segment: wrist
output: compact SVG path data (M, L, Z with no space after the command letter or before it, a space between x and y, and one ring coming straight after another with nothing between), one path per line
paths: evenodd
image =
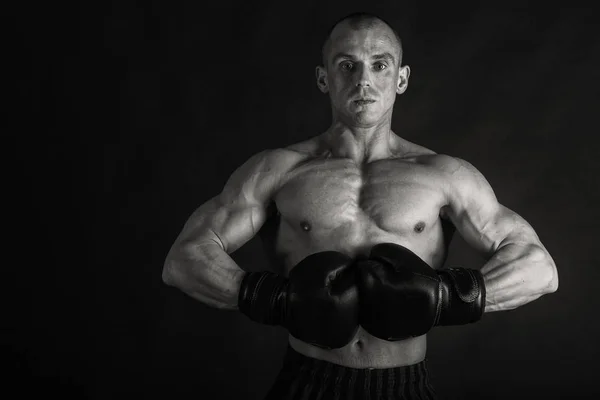
M478 321L482 316L484 312L486 296L485 284L481 272L477 270L464 268L446 268L438 271L442 286L441 311L439 319L436 325L458 325L470 323Z
M238 300L238 307L240 311L251 319L257 322L270 325L281 325L285 322L288 280L280 275L271 272L265 271L263 272L248 272L243 275L240 285Z
M245 271L240 269L234 272L233 273L231 279L232 285L234 292L235 297L237 301L235 305L235 308L239 310L240 297L241 297L242 284L244 279L248 273L248 272Z

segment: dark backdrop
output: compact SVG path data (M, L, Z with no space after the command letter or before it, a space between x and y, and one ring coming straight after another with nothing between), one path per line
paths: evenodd
M287 338L283 329L261 326L236 313L213 310L161 282L162 262L185 220L195 208L218 192L231 172L255 152L299 141L326 130L330 121L328 98L317 91L314 74L323 37L331 22L350 11L365 10L382 14L404 37L405 62L413 68L408 91L397 99L392 127L399 135L432 149L469 160L487 177L500 201L531 222L559 266L560 291L516 310L486 315L477 325L436 329L430 334L428 355L433 384L449 398L555 398L600 394L597 383L600 330L597 325L599 266L597 251L598 195L598 136L600 37L592 8L541 6L519 2L484 7L475 2L416 3L396 0L384 2L226 2L127 2L39 4L24 3L8 11L11 33L6 37L5 64L13 68L4 81L18 88L7 109L6 149L6 231L10 236L3 294L3 362L10 368L4 382L23 396L58 394L66 398L114 399L129 398L185 399L260 398L270 386L281 364ZM266 262L257 238L232 255L243 268L258 270ZM452 243L448 263L477 268L483 263L458 236Z

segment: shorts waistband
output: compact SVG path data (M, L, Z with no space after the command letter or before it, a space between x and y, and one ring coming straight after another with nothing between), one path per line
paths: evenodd
M375 369L368 368L364 369L347 367L327 361L315 359L301 354L288 345L282 368L269 394L266 399L346 399L352 400L369 399L436 399L435 392L429 382L429 376L426 365L426 360L412 365L391 368Z

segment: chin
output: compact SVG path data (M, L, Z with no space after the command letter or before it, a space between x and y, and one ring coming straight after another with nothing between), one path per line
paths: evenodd
M379 120L378 116L368 112L360 112L362 113L357 113L352 116L352 120L356 126L367 128L377 124Z

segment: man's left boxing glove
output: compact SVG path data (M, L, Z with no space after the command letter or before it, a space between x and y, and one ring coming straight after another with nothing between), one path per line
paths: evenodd
M474 322L480 319L484 311L486 293L482 274L476 270L461 268L444 269L436 271L409 249L393 243L383 243L373 247L367 260L358 263L358 282L361 299L360 308L360 324L371 334L382 339L392 341L401 340L425 334L437 325L458 325Z
M286 328L290 334L298 339L316 346L329 349L339 348L348 344L358 329L358 289L356 285L354 264L352 259L342 253L333 251L326 251L310 255L297 264L291 271L288 278L269 272L254 272L246 273L241 284L238 300L239 310L253 320L260 323L272 325L280 325Z

